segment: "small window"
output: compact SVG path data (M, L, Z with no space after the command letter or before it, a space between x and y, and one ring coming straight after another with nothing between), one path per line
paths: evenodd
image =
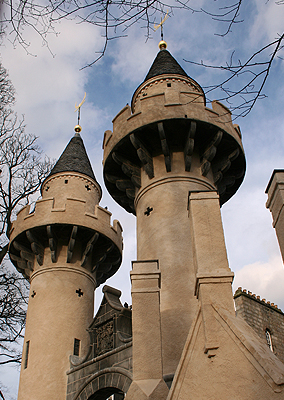
M271 351L273 352L273 348L271 334L269 330L267 328L265 332L267 343Z
M66 179L65 182L65 184L68 184L68 179Z
M167 87L171 87L171 83L167 83Z
M26 342L25 351L24 367L24 369L26 369L28 365L29 349L30 345L30 341L28 341Z
M80 346L80 340L75 338L74 341L74 349L73 353L75 356L79 356Z

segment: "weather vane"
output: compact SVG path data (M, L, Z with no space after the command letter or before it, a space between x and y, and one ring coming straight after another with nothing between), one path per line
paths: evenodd
M163 41L163 25L169 16L168 13L168 9L164 18L163 19L161 15L161 20L160 24L156 25L154 23L154 31L157 31L160 26L161 28L161 41Z
M78 109L78 124L76 125L74 129L76 133L82 132L81 131L82 129L80 125L80 111L81 107L85 101L86 97L86 93L85 91L84 97L80 104L77 107L77 103L75 103L75 113Z

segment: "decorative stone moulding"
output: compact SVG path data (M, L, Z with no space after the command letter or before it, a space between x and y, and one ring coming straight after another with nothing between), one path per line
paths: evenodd
M68 197L63 208L54 208L54 198L47 198L38 200L34 211L30 213L30 206L28 205L22 208L17 215L17 219L12 226L10 240L10 257L15 266L28 279L35 269L48 262L56 263L61 246L67 246L66 263L72 263L75 243L79 241L81 248L81 254L79 262L80 267L88 268L90 273L96 272L97 287L115 273L121 264L122 254L122 227L116 219L111 226L111 213L105 209L96 204L94 214L85 211L86 200ZM49 261L45 261L45 257L50 257Z
M209 171L213 172L214 184L220 196L220 206L229 200L235 193L243 181L246 167L244 152L241 139L241 134L239 126L232 123L231 113L224 105L217 101L212 101L212 109L205 106L202 93L198 94L198 102L188 96L189 101L186 102L182 91L173 90L175 94L172 99L167 95L166 90L149 95L149 90L146 97L141 96L139 101L135 95L139 93L139 87L132 98L142 104L136 106L133 114L130 105L124 107L113 120L113 132L106 130L103 143L104 155L104 179L108 190L114 199L129 212L135 214L134 198L141 186L141 166L150 179L154 179L153 156L164 155L167 173L171 173L171 161L173 152L184 152L184 171L189 177L191 173L191 161L193 153L198 153L200 158L200 175L206 178ZM165 76L163 80L167 86ZM154 83L153 88L159 86ZM182 77L180 81L187 79ZM153 78L153 82L158 80ZM146 81L148 86L150 81Z
M140 85L136 90L133 96L131 104L132 112L134 113L139 98L142 99L147 96L156 95L161 92L163 92L169 88L174 89L181 83L184 85L184 93L193 93L205 106L206 104L205 95L203 90L199 84L191 78L180 75L175 75L175 76L163 74L163 75L153 77ZM198 96L195 95L198 94Z
M87 185L93 190L96 192L99 199L100 200L102 196L102 192L100 186L95 182L91 179L89 179L85 176L81 175L78 173L69 173L63 174L62 173L58 174L52 175L45 180L42 186L41 190L42 194L44 192L48 192L50 189L50 185L54 183L57 183L57 181L69 179L74 179L78 181L82 181L85 185Z

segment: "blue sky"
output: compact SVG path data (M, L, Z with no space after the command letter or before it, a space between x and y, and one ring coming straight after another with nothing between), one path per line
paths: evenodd
M119 207L106 192L102 177L102 142L104 131L112 128L112 119L131 99L133 92L144 79L158 51L159 33L153 33L152 38L145 43L145 30L140 26L133 26L126 37L110 42L105 56L91 68L79 69L95 58L95 53L103 47L102 32L94 26L81 24L71 21L62 20L56 28L61 34L48 37L53 56L31 29L24 32L31 44L29 56L21 46L13 47L9 40L9 36L5 38L1 50L2 63L8 70L16 91L16 109L19 114L24 114L28 132L36 134L45 153L52 158L58 158L73 134L76 123L75 104L81 101L86 90L87 97L81 111L82 135L96 176L103 189L102 206L106 206L121 223L124 230L124 254L123 263L118 273L106 283L123 291L122 302L131 303L129 274L131 263L136 257L135 218ZM284 81L283 77L284 61L277 59L274 65L264 90L268 97L259 101L249 115L236 121L241 128L247 161L247 169L245 179L240 189L231 200L222 207L223 222L230 266L235 274L234 289L241 286L275 303L284 310L284 271L270 212L265 208L266 196L264 192L273 170L284 168L284 115L283 111ZM234 49L237 58L244 60L255 50L275 39L276 34L283 34L284 6L276 5L274 1L252 0L244 3L244 22L233 27L233 31L223 38L214 34L226 31L226 26L204 14L178 10L165 23L164 37L168 44L168 49L189 75L204 87L222 79L220 72L195 66L184 61L189 60L217 65L224 65ZM10 399L16 398L18 373L16 369L1 370L1 379L10 389ZM218 2L190 1L191 6L206 4L215 8ZM96 294L96 306L101 301L100 287ZM212 100L218 96L217 92L209 96Z

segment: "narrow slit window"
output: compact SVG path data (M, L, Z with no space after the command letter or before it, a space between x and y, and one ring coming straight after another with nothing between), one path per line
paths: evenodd
M80 346L80 340L75 338L74 341L74 349L73 353L75 356L79 356Z
M25 370L27 368L28 364L29 353L30 341L28 341L26 342L25 351L24 367Z
M271 351L273 352L273 348L271 334L269 330L267 328L265 332L267 343Z

